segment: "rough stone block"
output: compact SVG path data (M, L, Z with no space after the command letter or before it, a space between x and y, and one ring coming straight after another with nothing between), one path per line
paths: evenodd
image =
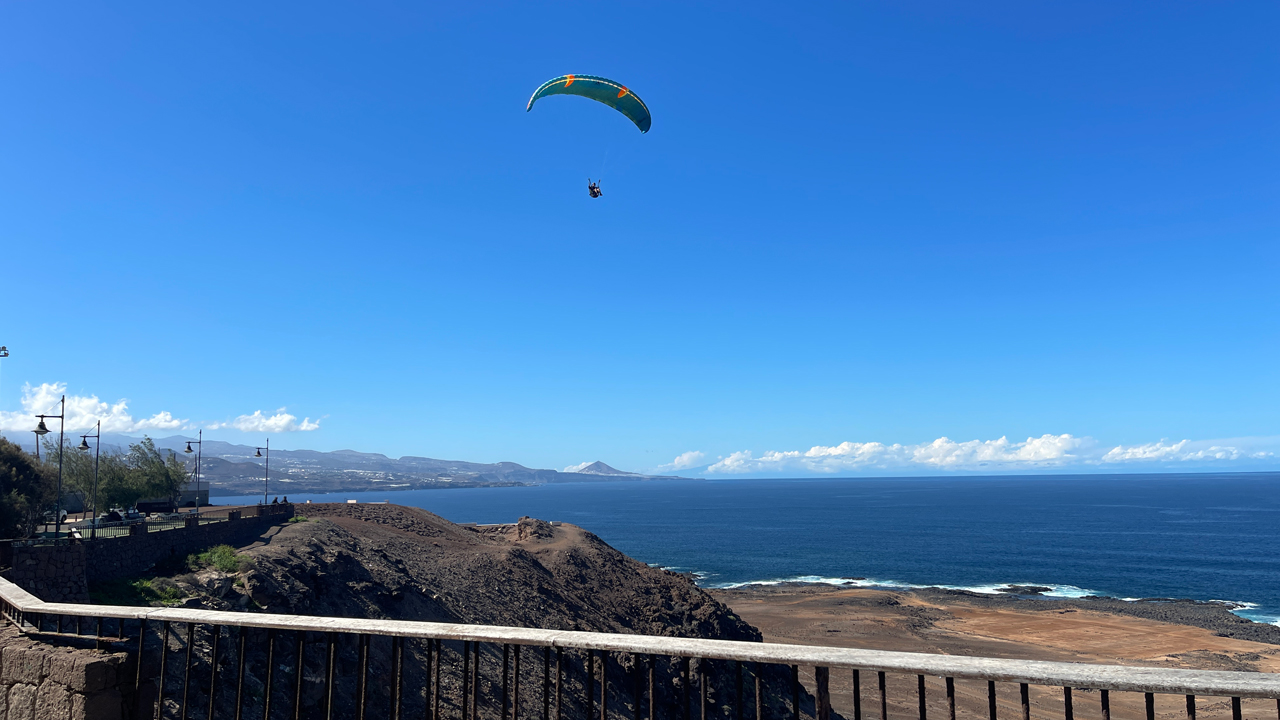
M35 701L37 689L35 685L20 683L12 686L8 694L8 713L7 720L34 720L35 712Z
M124 702L121 693L113 689L82 695L76 695L72 696L71 715L71 720L121 720L124 714Z
M35 705L35 720L70 720L71 702L71 694L65 686L52 680L47 680L38 687Z
M75 656L70 653L56 649L50 647L46 659L45 674L47 678L65 686L72 686L75 673ZM82 688L71 688L78 690Z
M117 669L120 664L120 657L98 659L85 659L81 668L82 692L92 692L114 687L117 683Z
M115 665L119 663L117 658L97 658L80 653L56 652L50 655L47 666L47 677L66 686L73 692L92 692L114 685L116 680Z
M3 680L7 683L23 683L35 686L43 679L44 661L43 654L31 648L9 646L4 648L2 654L3 659L0 663L0 670L3 674Z

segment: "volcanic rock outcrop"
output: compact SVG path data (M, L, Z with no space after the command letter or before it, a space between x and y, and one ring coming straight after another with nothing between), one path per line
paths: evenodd
M208 569L170 580L187 597L187 607L340 617L431 621L761 642L761 633L693 583L691 578L633 560L582 528L527 518L508 525L469 527L456 525L423 510L394 505L314 504L297 506L307 519L283 526L274 535L240 553L252 560L237 574ZM703 693L698 679L706 673L708 710L722 716L736 700L736 669L733 664L693 660L687 689L679 659L655 658L655 691L661 716L680 717L678 705L688 695L695 716ZM635 689L642 658L615 652L607 658L609 718L634 718ZM389 712L393 684L391 643L388 638L373 638L368 645L371 713ZM303 708L314 713L326 703L326 637L312 633L303 659ZM478 694L482 717L499 716L504 648L500 644L482 646ZM412 640L405 644L405 711L412 715L425 710L427 645ZM586 653L566 650L563 719L586 717ZM521 715L541 717L544 663L550 658L541 648L525 648L518 684L529 710ZM786 668L744 668L748 699L753 697L753 672L761 672L767 716L782 716L792 693ZM353 710L354 685L360 649L353 638L337 637L338 692L332 694L338 712ZM462 696L461 643L442 644L441 712L456 717ZM261 702L266 659L261 640L246 642L246 691L250 703ZM272 708L291 706L292 682L276 682L272 688ZM240 658L229 634L222 641L221 663L232 673ZM813 698L802 692L801 707L812 713Z

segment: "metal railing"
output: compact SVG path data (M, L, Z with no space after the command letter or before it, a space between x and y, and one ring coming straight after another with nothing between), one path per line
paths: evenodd
M842 672L850 681L845 714L855 720L955 719L958 713L997 720L1038 716L1072 720L1085 715L1111 720L1113 693L1138 693L1147 719L1187 716L1229 704L1232 719L1243 720L1246 701L1250 718L1280 714L1280 674L1176 669L1019 660L778 644L475 625L141 607L122 607L45 603L0 578L0 612L23 631L37 637L82 638L131 651L135 716L154 719L275 718L422 718L426 720L693 720L790 720L835 718L831 690L833 670Z
M203 525L216 522L224 522L238 517L249 518L267 515L282 515L291 513L290 506L283 504L270 504L257 506L216 508L199 512L181 512L89 526L84 520L65 523L71 536L62 538L37 538L3 541L7 545L19 547L50 545L64 543L70 540L89 540L129 536L133 534L165 531L189 527L193 523Z

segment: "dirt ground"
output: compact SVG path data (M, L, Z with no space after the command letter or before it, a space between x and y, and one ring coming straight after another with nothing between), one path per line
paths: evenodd
M1219 636L1209 629L1081 608L1078 603L1030 602L957 597L951 594L838 588L826 586L776 586L714 591L713 595L762 632L766 642L787 643L1021 659L1205 669L1280 672L1280 645ZM887 679L888 720L918 718L916 677L890 675ZM958 717L987 718L986 682L956 681ZM1062 689L1031 687L1032 718L1061 720L1065 712ZM1117 720L1145 718L1144 698L1141 694L1111 693L1111 716ZM832 672L833 706L846 717L853 718L852 673ZM1098 692L1077 689L1073 693L1074 716L1082 720L1102 720ZM999 717L1021 718L1018 686L997 684ZM944 679L927 677L928 715L947 718ZM875 675L861 677L864 718L881 720ZM1228 698L1198 698L1198 718L1231 718ZM1186 718L1185 697L1156 696L1157 718ZM1278 710L1276 701L1244 700L1244 718L1274 720ZM812 670L801 669L811 689Z

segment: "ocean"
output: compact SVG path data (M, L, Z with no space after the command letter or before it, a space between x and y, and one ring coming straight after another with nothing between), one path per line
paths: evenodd
M1046 586L1049 597L1104 595L1122 598L1182 598L1239 603L1236 613L1257 621L1280 624L1280 473L1227 474L952 477L945 478L626 481L533 486L290 496L293 502L389 501L423 508L456 522L501 523L528 516L580 525L630 556L651 564L694 574L703 587L720 588L755 582L803 581L890 587L940 586L990 592L1006 584ZM217 504L260 502L261 495L241 498L215 497Z

